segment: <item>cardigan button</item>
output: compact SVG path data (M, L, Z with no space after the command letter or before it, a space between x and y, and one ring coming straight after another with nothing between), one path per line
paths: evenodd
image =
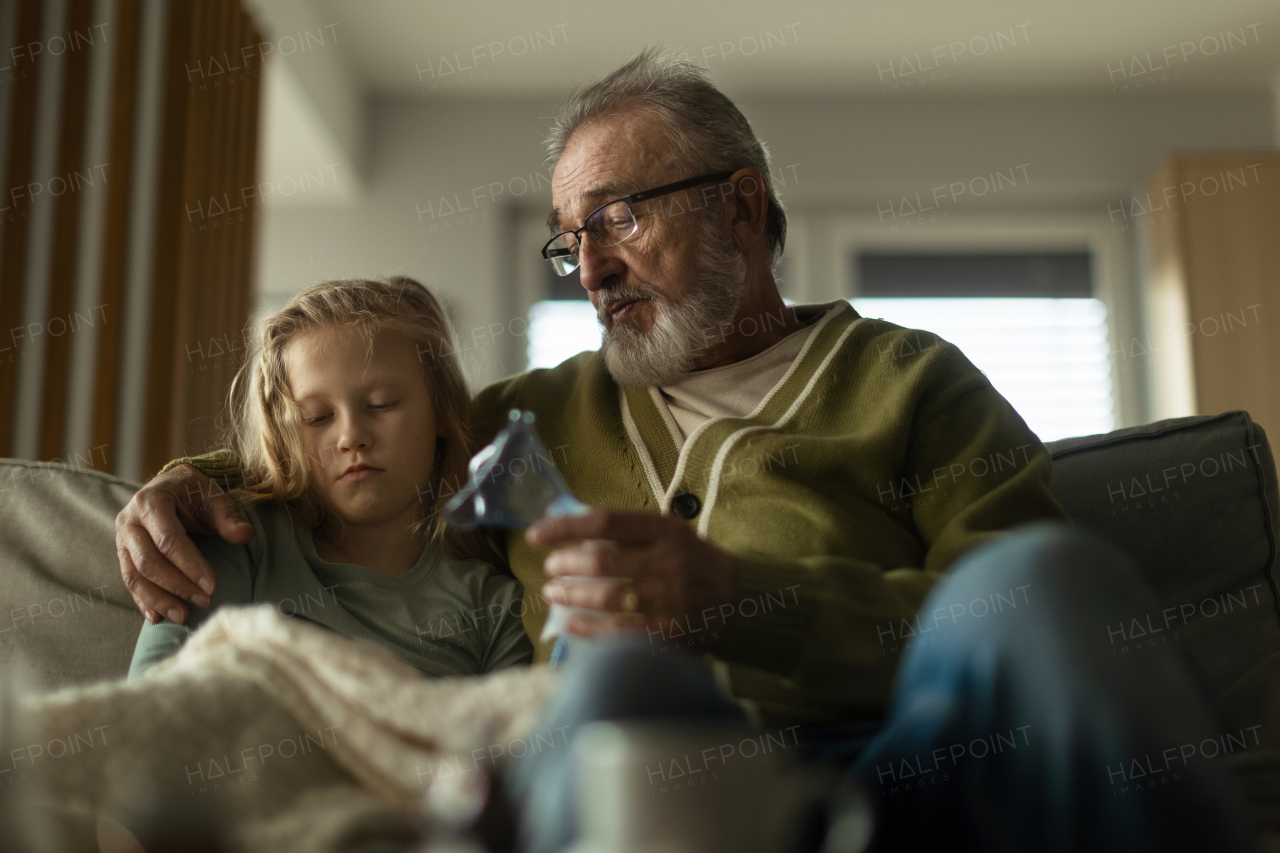
M675 514L683 519L690 520L697 516L701 508L701 503L698 497L689 493L683 493L674 497L672 503L672 509Z

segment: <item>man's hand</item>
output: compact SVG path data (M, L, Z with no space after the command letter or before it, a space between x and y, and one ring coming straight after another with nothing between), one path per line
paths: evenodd
M635 620L622 615L627 582L579 584L566 583L558 579L567 576L630 579L635 595L633 601L651 630L696 615L734 600L737 591L732 556L696 535L686 522L674 517L637 512L594 510L587 514L539 520L526 531L527 542L537 547L551 547L576 541L577 546L558 549L547 556L543 567L548 579L540 594L550 602L588 608L616 615L606 619L570 618L567 627L571 633L587 636L635 626ZM608 543L604 548L595 544L595 539Z
M116 517L116 544L124 582L139 609L152 625L164 615L177 624L184 624L189 613L183 599L207 608L217 584L216 574L189 537L188 532L222 536L226 541L243 545L254 536L254 528L237 515L231 497L195 467L183 464L149 481L133 497Z

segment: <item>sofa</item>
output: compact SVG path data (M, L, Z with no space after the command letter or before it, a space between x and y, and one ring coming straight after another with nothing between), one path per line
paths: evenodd
M1264 431L1242 410L1214 415L1181 418L1048 444L1053 460L1052 489L1078 526L1098 533L1130 556L1159 603L1159 613L1135 615L1128 625L1102 626L1114 654L1139 654L1157 643L1177 643L1213 697L1224 732L1259 726L1260 742L1231 757L1258 820L1273 832L1280 831L1280 613L1276 571L1280 503L1275 463ZM142 620L122 582L114 549L114 518L139 485L113 476L56 463L0 458L0 663L20 673L32 690L43 691L125 677Z

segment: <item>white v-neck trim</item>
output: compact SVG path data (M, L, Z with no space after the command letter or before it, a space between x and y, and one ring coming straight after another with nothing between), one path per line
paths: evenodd
M822 330L836 314L851 307L846 302L841 301L826 312L814 325L803 346L784 374L766 394L752 411L744 417L751 419L756 418L779 390L787 383L819 336ZM675 497L687 466L691 449L705 431L721 421L738 418L719 416L709 419L701 424L688 436L680 447L675 470L670 483L664 491L659 510L664 514L669 513L671 504Z
M804 325L762 351L743 360L689 373L656 388L664 409L668 412L681 433L675 444L678 450L685 436L710 417L745 417L781 379L802 349L805 342L813 333L817 322L826 311L821 311L815 316L807 317Z
M678 450L684 441L682 431L673 416L659 386L653 385L648 387L649 395L653 400L664 423L667 427L675 446Z
M649 482L655 501L661 507L662 497L664 490L651 455L645 442L640 434L630 410L625 387L619 386L619 399L623 423L627 433L640 458L641 466Z
M804 388L784 414L774 424L745 426L730 435L721 445L712 463L708 490L704 500L704 506L698 522L698 534L705 538L709 529L709 520L717 498L724 464L733 446L740 438L749 433L767 429L776 429L786 426L799 410L825 372L830 363L851 334L865 318L858 317L844 330L812 375ZM763 401L751 417L757 416L775 392L789 377L804 355L803 350L786 376Z

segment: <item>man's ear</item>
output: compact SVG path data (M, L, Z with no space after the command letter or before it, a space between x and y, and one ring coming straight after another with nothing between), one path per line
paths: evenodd
M764 233L767 221L768 205L768 188L763 177L759 171L753 168L743 168L733 173L726 181L734 186L732 197L733 204L730 225L738 251L745 252L761 238Z

